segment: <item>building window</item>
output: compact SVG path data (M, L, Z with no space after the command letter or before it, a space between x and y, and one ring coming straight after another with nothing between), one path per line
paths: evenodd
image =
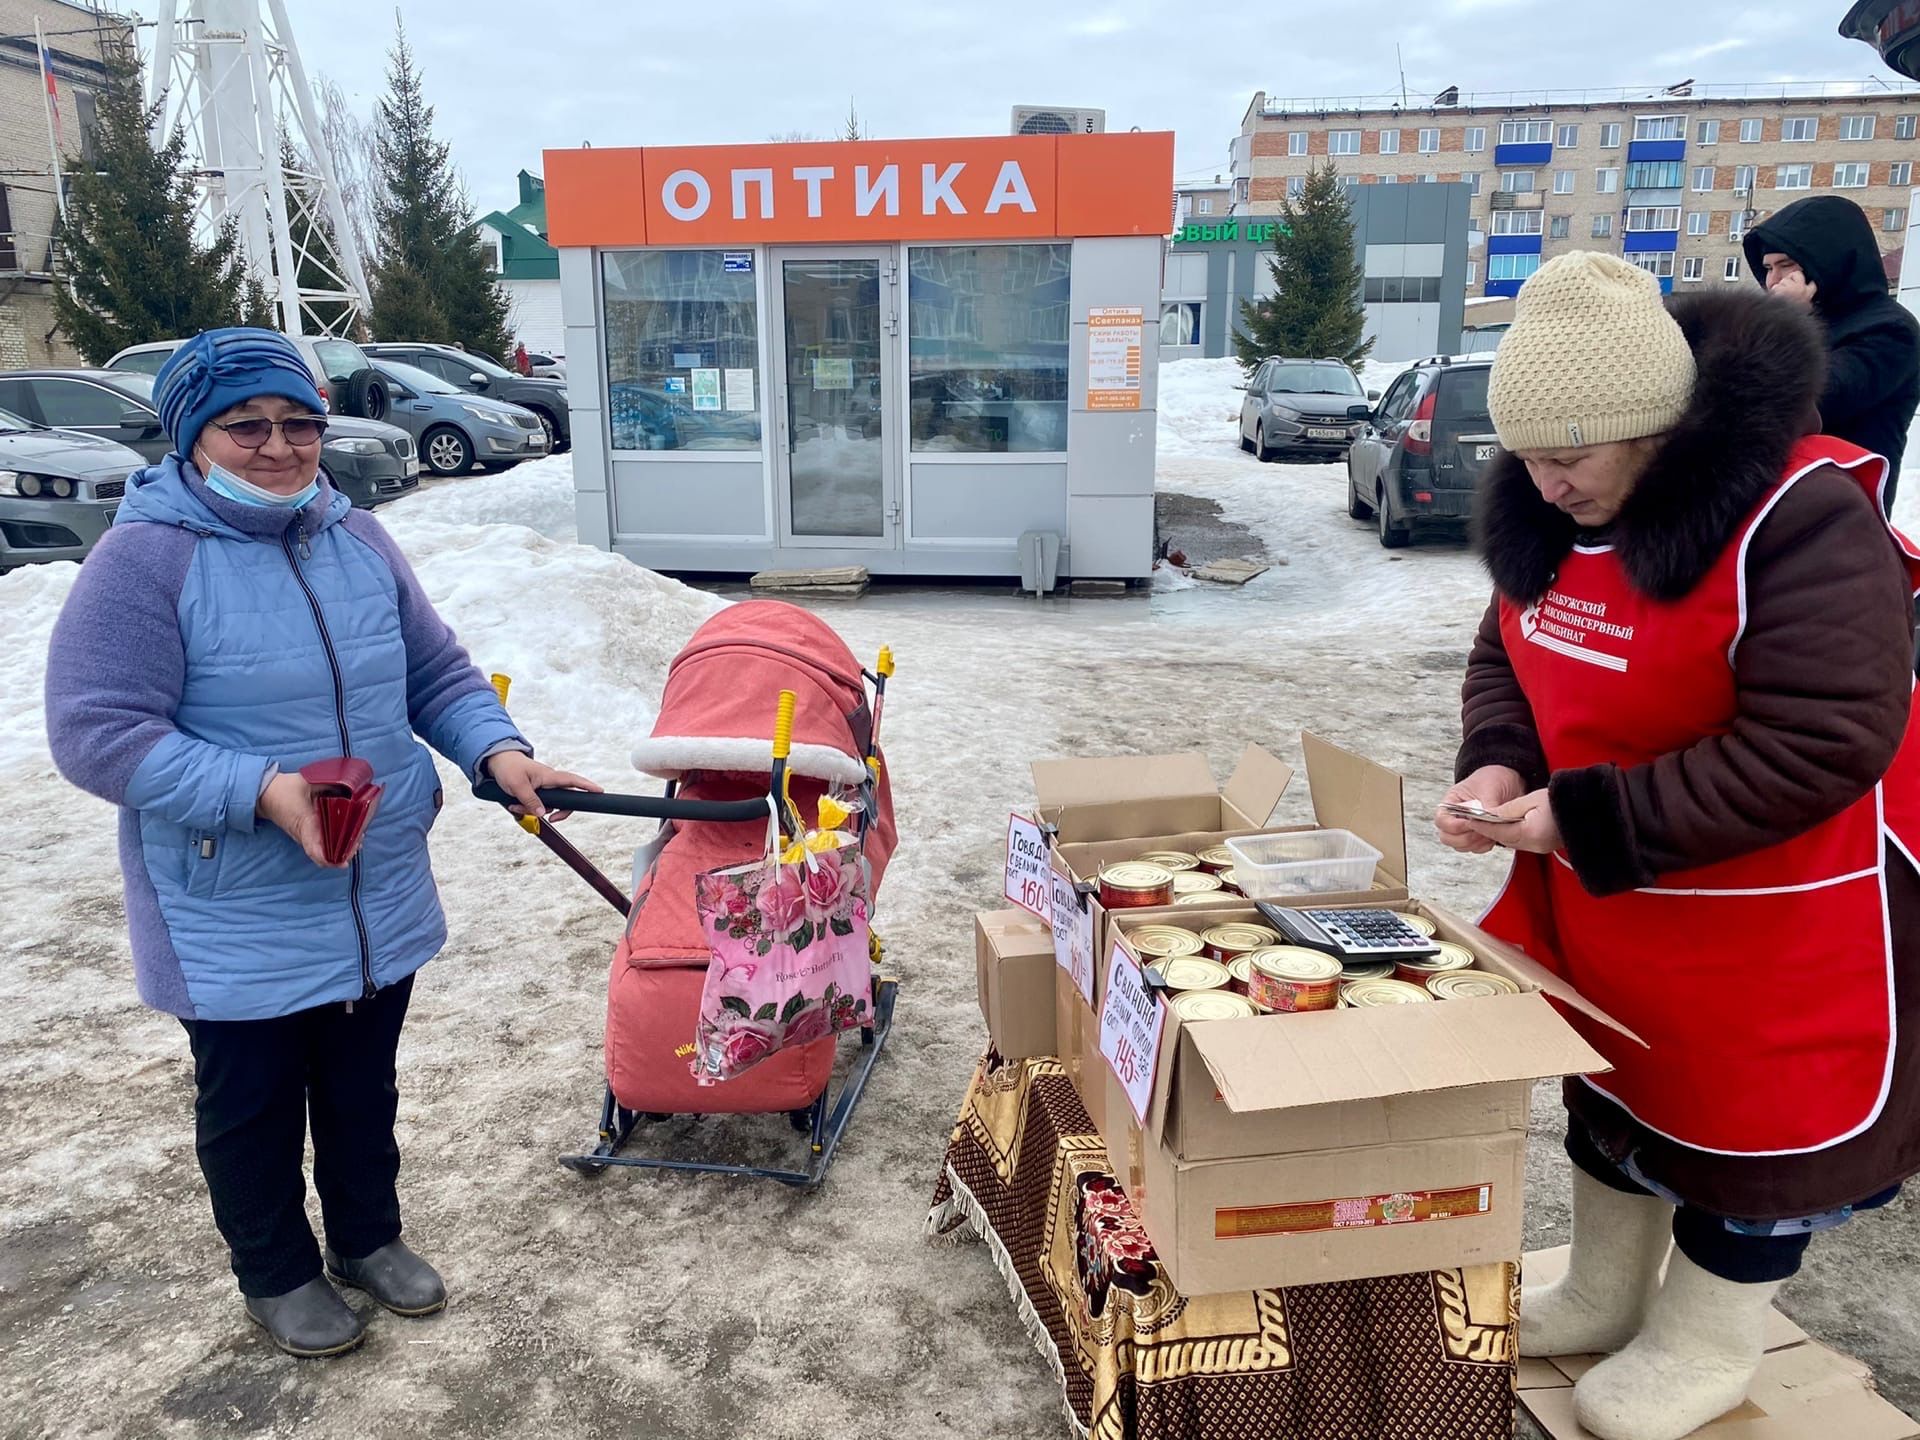
M1501 190L1506 193L1527 194L1533 193L1535 184L1535 174L1530 171L1511 171L1501 173Z
M1468 260L1466 268L1466 283L1470 288L1478 282L1478 261Z
M1418 176L1420 183L1437 183L1438 177L1436 174L1429 172Z
M1249 178L1243 177L1234 181L1234 204L1242 206L1248 204L1249 194Z
M1481 172L1472 172L1463 176L1463 180L1467 185L1472 196L1477 197L1481 194L1483 176Z
M1550 143L1553 135L1553 123L1543 120L1515 120L1502 122L1500 129L1500 141L1501 145L1518 144L1537 144Z
M1713 191L1715 184L1715 168L1711 166L1699 166L1692 169L1692 191L1703 193Z
M1557 148L1568 149L1578 147L1579 126L1575 124L1559 125L1557 135Z
M1818 117L1789 117L1782 122L1782 140L1786 142L1811 142L1817 140L1818 124Z
M1686 257L1683 262L1682 279L1686 281L1695 282L1703 280L1704 276L1704 257L1698 256Z
M1883 229L1888 232L1901 232L1907 228L1908 211L1904 208L1890 208L1884 212Z
M1736 194L1751 194L1756 184L1756 167L1752 165L1735 166L1734 179L1734 189Z
M1631 162L1627 167L1626 186L1629 190L1640 189L1679 189L1685 181L1685 167L1682 161Z
M1685 116L1661 116L1657 117L1641 117L1636 120L1634 140L1641 141L1684 140L1686 131Z
M1913 140L1920 131L1920 117L1910 114L1894 117L1894 138L1902 140Z
M1212 197L1200 197L1198 200L1198 213L1204 215L1212 213Z
M1398 183L1398 177L1391 174L1383 174L1375 177L1375 182L1382 185L1392 185Z
M1575 172L1571 170L1559 170L1554 173L1553 193L1557 195L1569 195L1575 192Z
M1070 244L913 247L909 252L908 318L912 448L916 451L1017 453L1058 452L1067 448Z
M1286 187L1287 198L1296 199L1304 195L1305 177L1301 176L1292 176L1287 178Z
M1162 308L1160 327L1160 343L1161 347L1178 346L1197 346L1201 344L1203 301L1164 301Z
M1550 227L1550 237L1556 239L1565 239L1570 237L1571 216L1558 215L1551 218Z
M1731 242L1738 243L1743 241L1749 224L1749 212L1744 210L1735 210L1729 217L1728 237Z
M1419 153L1428 154L1438 153L1440 149L1440 131L1436 128L1423 128L1418 131L1418 145Z
M1716 119L1698 121L1696 135L1698 145L1716 145L1719 141L1720 121Z
M1776 190L1801 190L1811 188L1812 166L1808 164L1778 166L1776 174Z
M1838 163L1834 168L1834 184L1836 188L1865 188L1869 182L1869 164L1865 162Z
M1601 126L1601 148L1619 148L1622 140L1622 125L1618 123L1609 123Z
M1541 235L1544 212L1539 210L1500 210L1493 213L1493 235Z
M1486 148L1486 143L1487 132L1485 127L1468 127L1465 132L1465 141L1464 148L1467 153L1482 153Z
M1842 117L1840 139L1848 141L1868 141L1874 138L1876 117L1870 114Z
M1329 155L1357 155L1361 153L1361 132L1357 130L1338 130L1329 132Z
M1387 129L1379 132L1379 153L1384 155L1400 153L1401 132L1397 129Z
M1741 277L1741 262L1738 256L1729 256L1725 258L1723 269L1723 281L1738 281Z
M1676 207L1632 207L1627 210L1625 229L1627 233L1677 231L1680 223L1680 209Z
M1674 271L1674 255L1670 252L1637 252L1626 257L1631 263L1659 278L1672 278Z
M695 450L710 451L758 451L761 446L759 411L717 414L693 410L694 368L759 370L760 359L755 274L733 271L720 250L657 250L645 252L615 252L602 255L608 397L612 448L619 451ZM764 395L764 379L755 373L753 394Z
M1613 223L1614 217L1610 214L1601 214L1594 217L1591 230L1592 238L1601 239L1611 238L1613 231Z
M1441 277L1367 277L1363 283L1363 303L1437 303L1440 297Z
M1740 121L1740 143L1757 143L1762 140L1763 128L1763 121L1758 118L1747 118Z
M1690 212L1687 216L1686 232L1691 236L1708 236L1710 216L1707 212Z
M1288 155L1293 156L1304 156L1308 154L1309 137L1308 132L1289 132L1288 139Z
M1352 175L1339 175L1336 182L1343 190L1351 191L1357 188L1361 182L1359 177Z
M1514 254L1510 255L1491 255L1488 259L1488 278L1490 282L1501 281L1524 280L1533 274L1540 266L1541 258L1538 254Z
M1596 192L1604 194L1618 192L1619 186L1620 171L1616 168L1601 168L1596 171Z
M1905 188L1911 186L1912 162L1903 161L1891 163L1888 182L1890 186Z

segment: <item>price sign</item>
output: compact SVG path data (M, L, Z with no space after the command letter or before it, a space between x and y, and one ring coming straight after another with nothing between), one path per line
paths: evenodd
M1050 922L1053 918L1052 869L1046 838L1037 825L1017 815L1010 815L1008 833L1004 889L1005 899Z
M1121 1084L1138 1123L1144 1126L1152 1096L1166 1012L1146 983L1143 973L1117 942L1109 959L1106 997L1101 1018L1101 1051Z
M1091 1006L1094 998L1093 943L1093 919L1090 908L1076 892L1070 880L1055 870L1051 876L1052 885L1054 946L1057 965L1068 972L1087 1004Z

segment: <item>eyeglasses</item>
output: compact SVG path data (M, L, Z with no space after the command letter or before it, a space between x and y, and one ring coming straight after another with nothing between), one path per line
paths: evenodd
M328 418L319 416L303 415L275 421L260 417L251 417L232 422L209 421L210 425L228 435L237 445L256 451L267 444L276 426L290 446L306 446L319 442L328 427Z

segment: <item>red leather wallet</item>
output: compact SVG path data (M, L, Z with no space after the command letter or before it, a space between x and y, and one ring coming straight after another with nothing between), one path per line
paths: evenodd
M322 829L323 852L330 864L345 864L355 853L379 805L384 788L373 781L373 770L366 761L351 756L314 762L301 768L300 775L316 791L315 802Z

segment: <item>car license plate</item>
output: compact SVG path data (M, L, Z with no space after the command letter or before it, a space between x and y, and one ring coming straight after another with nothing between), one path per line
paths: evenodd
M1474 459L1479 462L1492 461L1496 456L1497 446L1490 444L1475 445L1474 454Z
M1324 440L1341 440L1347 438L1346 432L1342 429L1314 427L1310 427L1306 430L1306 434L1309 439Z
M406 463L406 473L409 478L417 478L421 472L421 461L416 457L409 459Z

